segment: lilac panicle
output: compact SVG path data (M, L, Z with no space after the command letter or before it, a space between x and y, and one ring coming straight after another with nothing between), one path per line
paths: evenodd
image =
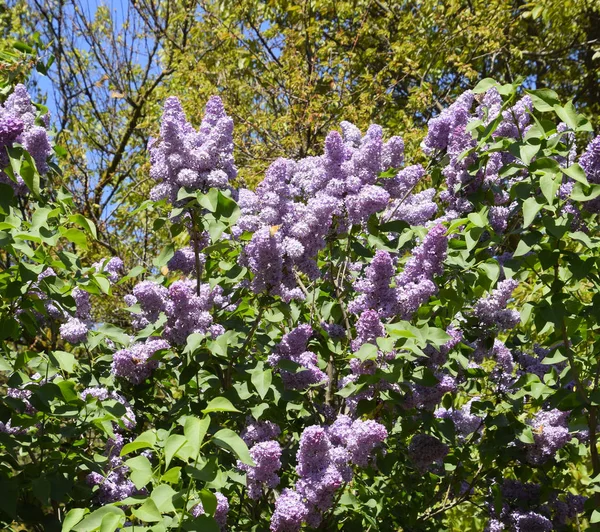
M512 293L519 283L513 279L507 279L500 282L490 295L479 300L474 307L474 313L484 327L496 326L501 330L506 330L515 327L520 321L520 315L516 310L506 309L507 305Z
M158 361L151 358L157 351L170 348L169 344L165 340L150 338L143 343L136 343L124 349L117 351L113 356L111 371L116 377L124 378L133 384L140 384L151 375L152 371L158 367Z

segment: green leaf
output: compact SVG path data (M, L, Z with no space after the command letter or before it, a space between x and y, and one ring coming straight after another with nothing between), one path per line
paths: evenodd
M370 343L366 343L361 346L359 350L355 352L353 356L360 359L362 361L371 360L375 360L378 354L378 350L377 346Z
M560 101L556 92L549 89L538 89L536 90L528 90L524 91L531 97L535 109L541 112L549 112L554 110L554 106L560 104Z
M600 510L594 510L592 514L590 519L590 523L599 523L600 521Z
M162 516L155 503L153 499L147 498L143 505L138 508L132 510L133 515L139 519L145 522L158 522L162 520Z
M212 188L205 194L201 193L203 192L198 192L198 203L209 211L214 213L217 209L219 200L219 189Z
M117 515L120 518L125 516L123 510L118 507L108 505L100 508L92 513L79 523L70 529L76 532L91 532L98 529L102 526L102 522L105 516L111 514Z
M186 439L192 450L191 457L195 459L198 455L207 431L210 425L210 417L207 416L202 419L190 416L185 419L184 428L184 434Z
M169 469L166 473L161 476L161 481L167 482L172 484L176 484L180 481L181 475L181 467L177 466Z
M59 230L62 236L71 242L84 249L88 249L88 245L86 235L81 230L73 228L67 229L60 227Z
M569 101L563 108L559 105L554 105L554 110L560 119L568 125L571 130L575 131L578 127L580 118L573 105L572 101Z
M215 494L206 489L202 489L199 493L205 513L212 516L217 508L217 499Z
M88 510L84 508L72 508L66 515L63 522L62 528L62 532L70 532L75 525L81 521Z
M525 200L522 207L523 209L523 216L524 220L523 227L525 228L529 226L533 221L540 210L542 209L543 205L537 202L536 198L531 197Z
M86 230L95 238L97 238L97 232L95 224L92 221L80 214L72 214L68 219L69 221L78 225Z
M250 372L251 376L251 381L258 393L261 399L264 399L270 388L272 381L272 370L269 368L265 370L263 362L262 361L257 364L256 368Z
M152 491L151 498L154 502L156 506L161 513L166 513L175 512L175 508L173 505L173 498L178 494L168 484L163 484L158 486Z
M213 412L235 412L239 413L241 411L236 408L233 405L227 398L223 397L218 397L211 400L208 404L206 408L201 411L205 414Z
M531 427L526 427L523 431L518 437L519 440L523 442L528 444L532 444L535 443Z
M498 82L491 78L485 78L480 81L477 84L472 90L473 93L476 94L484 93L491 88L499 86Z
M120 456L124 456L132 452L136 451L140 449L153 448L156 442L156 436L154 430L147 430L141 434L132 442L128 443L124 445L121 451Z
M585 172L581 166L577 163L576 163L566 168L561 168L562 172L566 175L585 186L589 185Z
M256 465L253 461L250 455L247 447L244 441L235 433L229 429L222 429L213 436L212 441L218 446L233 452L242 462L248 465L254 466Z
M77 363L75 356L71 353L63 351L54 351L49 353L49 357L51 361L54 365L67 373L72 373L76 367Z
M167 470L172 459L177 453L188 441L183 435L174 434L170 435L165 444L165 467Z
M557 193L561 183L559 179L557 179L555 175L550 173L544 173L540 179L540 186L542 193L550 206L551 206L556 198L556 193Z
M169 244L165 246L158 257L153 260L153 265L159 268L166 265L168 261L172 258L175 252L173 244Z
M600 195L600 185L593 184L585 188L591 192L588 193L584 192L584 186L580 182L576 182L571 193L570 198L576 201L588 201L594 199Z
M122 525L122 521L124 521L124 517L116 514L108 514L103 517L101 525L99 532L114 532Z
M131 470L130 478L137 488L140 489L146 485L152 478L152 467L150 461L144 456L138 456L125 461L125 463Z

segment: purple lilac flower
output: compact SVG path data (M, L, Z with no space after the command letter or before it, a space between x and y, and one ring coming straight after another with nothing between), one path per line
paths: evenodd
M280 435L281 431L278 425L270 421L256 421L251 417L246 418L246 426L242 432L241 437L248 446L258 443L276 439Z
M491 295L481 299L477 302L474 308L475 315L480 321L483 327L497 326L501 330L506 330L515 327L520 321L520 315L516 310L506 309L506 306L514 290L519 284L515 279L507 279L499 283Z
M376 344L376 338L385 337L385 329L381 321L378 313L374 310L365 310L360 316L356 325L357 337L352 342L352 347L353 351L358 351L363 344L368 343Z
M442 111L439 116L431 119L428 123L428 133L422 144L423 149L426 154L430 154L437 150L444 150L452 140L453 133L458 128L466 126L469 116L469 112L474 100L474 95L470 91L466 91L451 105Z
M0 109L0 167L8 166L8 158L5 147L11 146L16 142L21 143L33 159L39 172L44 175L48 170L47 159L51 152L51 147L46 128L35 124L36 110L24 85L18 84ZM0 172L0 182L11 185L16 194L21 195L25 194L28 190L26 185L19 175L16 182L12 181L4 172Z
M87 338L88 330L88 325L80 319L71 316L68 321L60 326L59 332L61 337L66 341L72 344L74 344L85 341Z
M217 500L217 505L213 516L221 531L227 530L227 517L229 510L229 502L226 496L225 496L220 492L215 492L215 496ZM205 512L201 502L192 508L191 513L195 518L205 514Z
M101 504L107 504L118 501L139 493L132 481L128 479L129 468L124 464L120 454L121 449L126 442L120 434L115 434L115 439L108 438L104 454L108 459L105 469L104 474L93 472L87 475L87 482L91 487L98 486L96 497Z
M448 241L445 228L440 224L430 229L420 245L414 248L411 258L406 264L403 272L396 279L400 316L404 319L409 318L419 307L437 291L437 287L433 281L434 276L443 274L443 262L446 256Z
M354 284L354 289L360 294L357 299L351 302L348 307L349 312L356 314L366 310L373 310L378 312L381 317L389 317L395 314L398 303L396 291L390 285L393 279L395 272L394 262L390 254L386 251L378 250L375 255L370 264L366 269L363 277L357 280Z
M411 384L411 391L406 398L405 405L406 408L419 408L429 410L434 409L442 399L445 394L456 390L456 379L449 375L442 374L437 376L438 380L437 384L433 386L426 386L419 384Z
M510 516L510 521L515 532L551 532L554 528L551 520L544 516L533 511L514 510Z
M583 496L568 493L564 500L555 500L552 505L554 512L553 522L557 528L566 526L565 525L569 522L576 519L577 515L584 511L584 504L587 498Z
M494 136L514 138L521 138L525 135L527 128L531 121L531 113L533 110L533 103L530 97L527 95L522 98L512 107L502 112L502 121L494 132Z
M92 265L96 271L101 272L106 274L111 283L116 283L120 278L124 270L124 264L122 260L118 257L113 257L106 262L102 261L97 262Z
M346 445L347 449L350 454L350 460L359 467L367 467L374 449L380 446L387 437L388 433L384 426L373 420L355 420L352 425L346 439Z
M196 268L196 258L194 249L190 246L186 246L176 251L173 256L168 262L167 265L170 270L180 271L187 275L194 273ZM202 253L198 253L198 257L200 265L203 266L206 260L206 256Z
M530 462L536 464L543 463L554 457L557 451L566 445L571 439L567 425L567 418L569 413L555 409L547 411L542 411L538 412L530 423L533 432L534 442L527 450L527 457Z
M290 489L284 489L275 502L275 510L272 516L270 526L271 532L299 532L303 522L307 517L308 513L308 509L301 495L295 491Z
M151 192L151 198L156 200L165 198L172 202L176 200L179 187L205 191L212 187L225 189L237 175L233 157L233 121L225 112L222 101L216 96L209 99L200 128L196 131L187 121L178 98L170 97L165 102L161 124L160 139L153 139L149 144L151 167L150 174L158 183Z
M109 392L106 388L100 387L91 387L85 389L80 395L81 399L86 401L89 395L90 396L99 401L104 401L108 399L112 399L118 402L124 406L126 411L124 416L121 420L126 428L130 430L134 429L136 425L136 417L130 404L123 396L116 392ZM115 430L119 430L119 424L114 425Z
M500 113L503 101L502 102L502 97L496 88L492 87L485 92L480 104L476 110L476 115L479 119L483 120L485 125L486 125L493 121Z
M262 497L266 489L274 489L279 483L279 476L276 474L281 467L281 448L278 442L274 441L264 441L257 444L250 448L249 452L256 466L250 466L238 460L237 466L240 470L245 471L247 480L248 494L250 498L256 500Z
M342 485L344 481L342 474L332 456L332 446L324 428L317 426L310 426L303 431L300 441L300 446L297 456L298 463L296 470L300 478L296 484L296 490L306 501L309 512L306 520L310 526L318 526L322 512L330 508L333 502L334 494Z
M382 182L382 186L387 190L391 198L400 199L404 198L422 179L426 174L425 169L419 164L409 166L399 171L395 177L386 179Z
M124 349L119 350L113 356L111 371L116 377L124 378L133 384L140 384L151 375L152 371L158 367L158 361L151 358L157 351L170 348L169 344L165 340L150 338L143 343L136 343Z
M399 220L404 221L411 225L424 225L436 215L438 208L437 204L433 200L436 193L435 189L431 188L415 194L411 194L405 200L399 199L391 203L386 212L390 213L386 220Z
M153 322L157 320L160 312L166 310L166 302L168 294L168 290L163 286L151 281L141 281L133 288L133 295L142 308L144 317L149 322Z
M275 347L274 351L268 358L268 362L272 367L276 368L282 360L289 360L301 366L296 372L285 370L279 370L285 387L289 389L305 389L309 386L318 384L325 385L328 381L328 376L318 368L317 363L318 359L316 354L307 350L308 341L313 333L312 328L308 325L304 324L284 335L280 343Z
M435 437L427 434L417 434L412 439L409 445L408 452L409 457L413 462L417 469L423 471L427 470L430 466L436 462L443 460L449 451L448 447Z
M477 431L482 426L482 418L471 413L471 403L479 398L474 398L469 401L459 409L449 409L441 408L435 411L435 416L439 418L451 419L453 421L456 431L460 436L465 437Z

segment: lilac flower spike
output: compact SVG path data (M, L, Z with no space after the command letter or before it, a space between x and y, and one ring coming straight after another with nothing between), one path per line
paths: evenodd
M496 326L502 330L510 329L516 326L520 320L520 315L516 310L506 309L506 306L514 290L519 284L515 279L507 279L500 282L490 295L479 300L474 307L474 313L484 327Z

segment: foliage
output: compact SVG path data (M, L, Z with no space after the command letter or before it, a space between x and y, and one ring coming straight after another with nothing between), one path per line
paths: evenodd
M364 135L348 121L327 135L322 156L274 161L256 192L236 188L232 122L219 98L210 98L198 131L190 125L177 98L166 100L159 136L150 145L150 174L156 186L130 217L153 208L159 215L155 224L171 235L151 266L126 269L117 257L87 265L84 253L97 235L95 223L78 212L71 193L49 186L60 170L52 164L46 172L37 148L26 151L24 133L3 137L5 184L0 184L0 337L3 393L1 400L0 518L6 528L22 523L37 530L300 530L438 530L451 527L521 530L584 529L599 521L597 498L600 463L598 455L598 278L599 138L589 141L591 122L550 90L531 90L486 79L429 122L420 157L427 166L409 165L399 136L383 141L381 128L372 125ZM93 306L120 288L128 292L121 309L128 323L110 324L93 319ZM0 111L2 126L35 119L12 95ZM43 131L43 109L34 121Z

